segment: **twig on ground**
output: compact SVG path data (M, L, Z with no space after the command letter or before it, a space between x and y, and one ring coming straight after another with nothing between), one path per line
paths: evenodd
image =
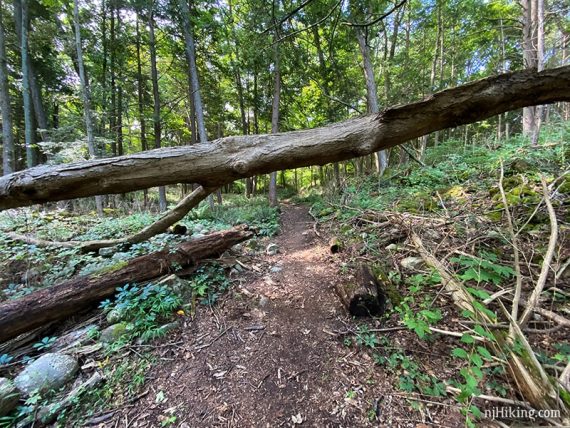
M520 267L520 259L518 242L513 223L506 195L503 187L504 171L504 166L501 158L500 165L500 176L498 185L500 192L507 222L507 225L511 240L511 244L513 248L514 260L513 264L514 266L516 282L515 290L511 312L511 316L514 320L518 320L518 312L522 289L522 277ZM514 335L513 329L510 327L509 334L512 339Z
M535 311L538 306L540 297L545 285L551 267L551 263L553 258L558 237L558 225L555 211L552 205L545 178L541 176L542 187L544 194L544 198L547 208L549 216L551 230L548 247L545 255L540 274L534 289L528 301L527 306L521 317L518 321L521 327L524 327L528 321L533 311Z

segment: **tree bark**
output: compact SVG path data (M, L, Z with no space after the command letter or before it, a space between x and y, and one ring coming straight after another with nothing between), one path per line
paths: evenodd
M158 75L156 49L155 28L155 24L153 11L149 10L149 45L151 64L151 76L153 92L153 115L154 137L155 149L159 149L161 146L161 129L160 106L160 99L158 81ZM166 190L164 186L159 186L159 208L161 212L167 210ZM152 4L150 7L154 7Z
M432 132L482 120L504 112L528 106L570 100L570 66L541 71L525 70L491 77L437 93L419 102L387 109L378 114L364 116L320 128L282 133L227 137L207 143L156 150L120 157L54 166L41 166L12 174L0 178L0 210L46 202L92 196L97 194L120 193L162 185L180 183L199 183L206 187L218 187L241 178L274 171L341 161L373 153L379 150L392 147Z
M368 113L378 113L379 109L377 92L377 88L374 75L374 71L369 48L364 30L357 28L356 30L356 34L363 63L363 68L365 77L367 98L367 103ZM382 176L387 166L387 156L385 150L381 150L376 153L376 168L379 175Z
M279 50L278 44L276 44L274 50L274 93L272 105L272 134L275 134L279 132L279 109L281 86L281 82ZM271 206L278 206L277 189L277 174L274 170L270 175L268 198Z
M335 290L341 301L351 315L358 316L381 316L385 312L386 306L386 296L382 286L375 277L371 269L366 265L362 264L358 266L355 277L353 282L335 285Z
M2 4L0 1L0 108L2 112L2 125L3 147L3 175L11 174L15 169L14 139L12 126L11 99L9 91L8 75L6 49L5 33L3 21Z
M37 291L22 298L0 304L0 343L49 322L62 319L94 305L101 300L114 294L117 286L129 283L138 283L174 272L178 269L193 265L205 258L218 256L234 245L252 237L253 233L241 225L225 231L216 232L206 236L183 243L172 249L166 249L130 260L125 265L113 271L74 278L59 284Z
M45 142L46 135L44 131L48 129L47 117L45 111L40 87L36 78L35 68L28 50L27 55L26 64L31 100L35 114L36 122L40 129L40 135ZM27 14L26 19L22 21L22 12L24 5L22 4L22 0L14 0L13 4L15 25L17 38L20 46L22 42L22 29L24 24L28 29L29 19L29 15Z
M25 133L26 163L29 169L37 164L37 157L34 148L34 133L32 113L32 103L30 85L30 73L28 53L28 0L21 1L21 47L22 77L22 90L24 113Z
M87 80L83 58L83 52L81 38L79 16L78 0L74 0L74 8L73 12L75 35L75 39L77 58L84 111L84 118L87 136L87 142L89 154L91 158L96 158L93 124L91 109L91 100L89 84ZM103 216L103 208L102 197L98 195L95 198L97 212L99 216Z

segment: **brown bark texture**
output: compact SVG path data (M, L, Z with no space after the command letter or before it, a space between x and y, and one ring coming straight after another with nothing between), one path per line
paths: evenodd
M46 202L92 196L98 194L115 194L175 183L199 183L205 187L219 187L238 179L275 171L347 160L401 144L412 139L440 130L479 121L507 111L529 106L570 100L570 65L542 71L524 70L495 76L436 93L419 102L385 109L381 112L314 129L281 133L227 137L191 146L158 149L126 156L55 166L40 166L5 176L0 179L0 210Z
M360 264L357 269L354 282L349 282L335 285L335 290L341 301L351 315L358 316L380 316L385 312L386 306L386 293L368 265Z
M244 226L238 226L231 229L210 234L206 236L185 242L172 249L168 248L130 260L114 270L75 278L32 293L22 298L0 304L0 343L32 329L41 326L51 321L63 319L95 304L103 299L114 295L117 286L147 281L173 272L177 269L193 265L206 258L218 256L234 245L252 237L253 233Z

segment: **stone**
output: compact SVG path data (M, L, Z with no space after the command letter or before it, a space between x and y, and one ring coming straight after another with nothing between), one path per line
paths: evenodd
M124 319L126 311L126 307L122 306L118 306L107 313L106 318L107 322L112 325L118 323Z
M268 306L270 302L269 298L263 295L262 295L259 300L259 305L260 307L264 307Z
M391 251L395 251L399 250L400 247L396 244L392 243L385 247L386 250Z
M86 326L70 332L58 338L54 344L52 345L51 350L53 352L59 351L65 348L69 348L82 346L92 339L95 335L99 328L96 324L91 324Z
M272 273L278 273L282 271L282 267L278 265L276 265L272 267L271 266L270 271Z
M127 323L118 323L110 326L106 328L101 332L100 341L107 344L112 343L118 340L122 336L126 333L127 327Z
M98 251L99 256L108 258L109 257L113 256L116 250L114 248L110 247L106 247L104 248L100 248Z
M266 253L269 255L275 255L279 252L279 248L277 244L273 243L270 243L266 248Z
M110 257L115 260L127 260L133 257L132 254L124 252L118 252L112 255L114 256Z
M256 250L259 249L259 243L257 239L253 238L252 238L245 243L246 247L252 250Z
M12 381L6 378L0 378L0 417L5 416L12 412L17 406L20 398L20 394Z
M78 369L78 364L77 359L67 354L55 353L46 353L30 364L14 379L14 384L23 395L31 395L35 390L41 394L51 390L57 390L73 378Z
M411 270L416 270L420 269L425 266L425 264L422 258L418 257L407 257L403 259L402 259L400 263L400 264L404 269Z
M205 235L201 233L196 233L192 235L192 239L194 239L203 238Z

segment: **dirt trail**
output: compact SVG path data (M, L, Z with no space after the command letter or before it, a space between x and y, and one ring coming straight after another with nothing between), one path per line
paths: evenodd
M282 217L282 233L272 240L279 246L279 253L273 256L259 256L247 262L261 267L260 272L247 271L240 287L236 288L211 310L200 308L194 321L188 323L178 337L169 337L170 346L165 346L159 354L159 361L149 374L146 387L150 392L120 416L134 427L158 427L167 415L177 415L175 426L186 427L222 426L243 427L267 427L292 426L301 422L301 426L330 427L379 426L392 425L390 403L384 395L390 388L383 374L366 353L344 346L341 340L325 331L346 329L342 322L350 322L333 291L334 282L339 280L336 256L329 255L326 243L315 236L312 230L312 220L304 206L285 205ZM166 400L158 404L156 398L161 390ZM380 419L370 423L375 411Z

